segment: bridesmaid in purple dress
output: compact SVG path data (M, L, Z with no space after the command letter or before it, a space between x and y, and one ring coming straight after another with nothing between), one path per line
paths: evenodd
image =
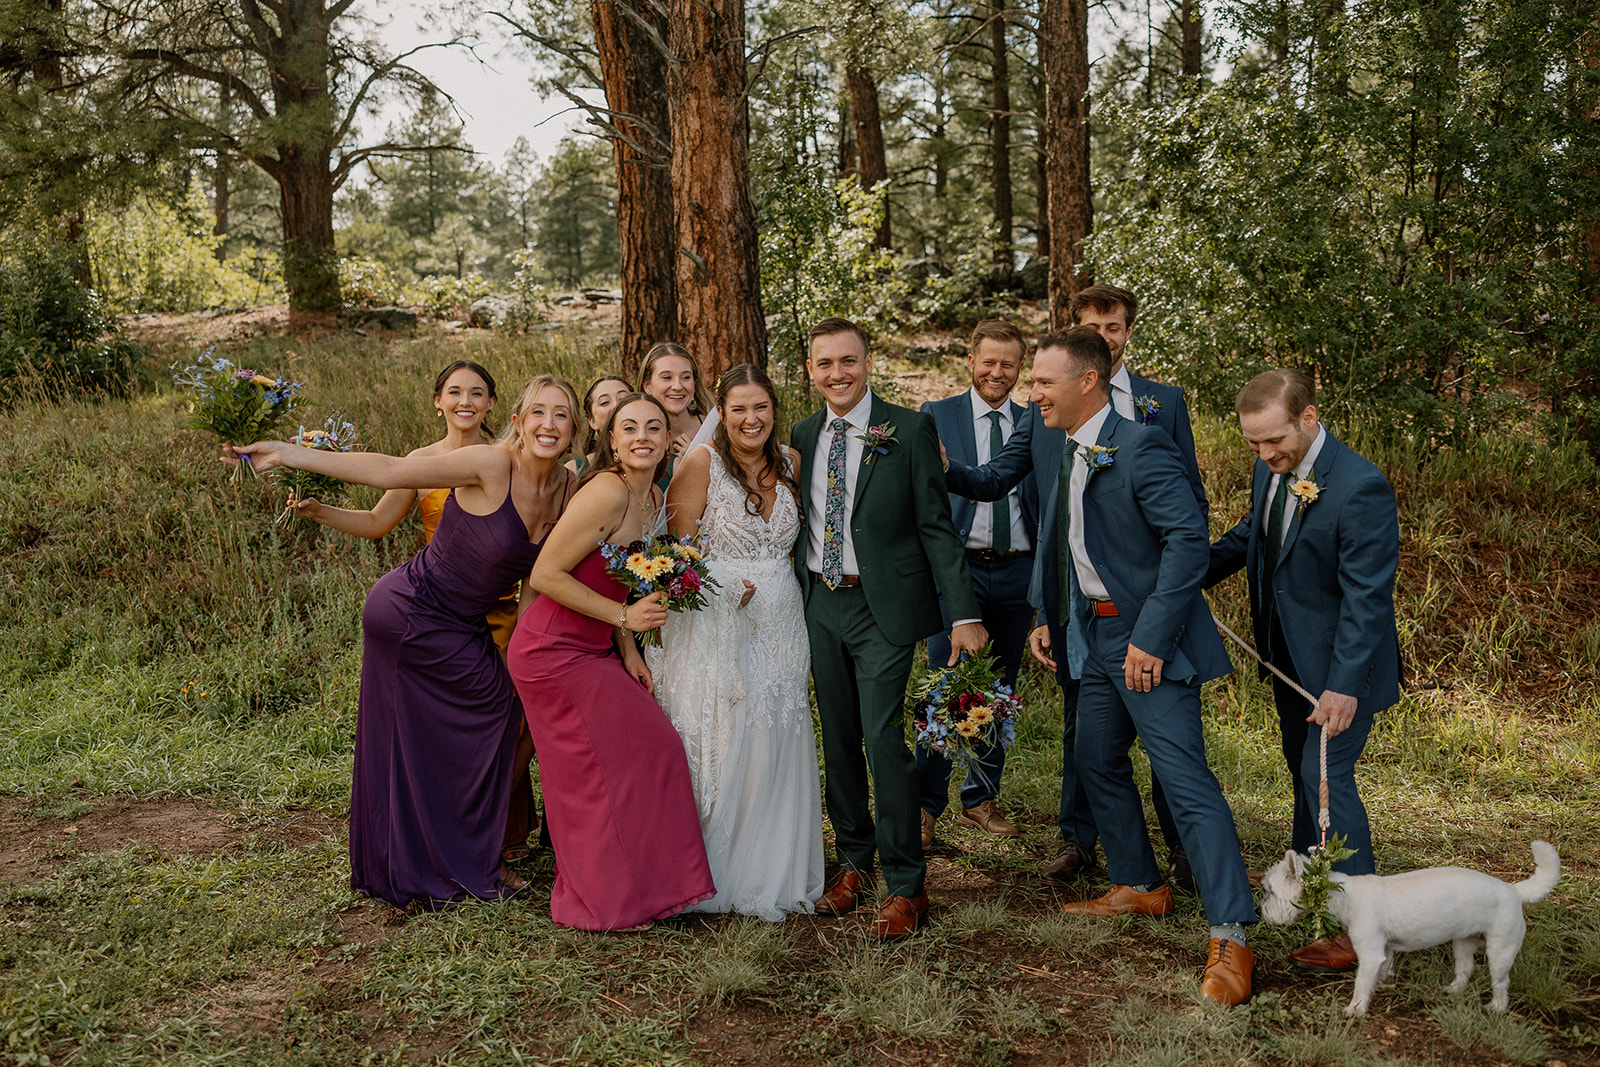
M668 459L668 414L654 398L634 393L620 399L601 437L595 464L548 539L529 581L541 596L523 615L508 650L508 663L525 708L539 758L546 817L558 866L550 908L555 923L587 930L637 929L714 895L688 765L677 731L651 694L651 675L630 635L660 627L667 615L660 592L626 605L626 590L606 572L599 544L630 542L657 530L663 501L654 483Z
M431 456L392 457L373 453L330 453L269 441L228 450L249 457L259 472L278 466L301 468L386 489L454 487L434 538L418 555L378 580L363 611L364 647L352 784L350 828L351 884L357 891L402 907L414 902L430 908L465 899L500 898L523 884L501 865L500 854L521 708L484 616L492 605L530 571L576 480L559 462L572 440L577 402L570 384L547 374L534 379L523 392L501 441Z

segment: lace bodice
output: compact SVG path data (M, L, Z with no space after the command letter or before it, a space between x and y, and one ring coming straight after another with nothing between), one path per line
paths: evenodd
M780 485L770 520L749 513L744 492L734 477L728 473L716 451L704 445L710 456L710 477L707 494L707 502L700 529L702 546L710 555L724 560L771 561L787 561L800 529L798 506L787 486Z

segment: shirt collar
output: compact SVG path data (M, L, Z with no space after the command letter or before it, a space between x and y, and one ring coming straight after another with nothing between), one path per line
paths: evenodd
M1075 444L1080 446L1087 445L1091 446L1097 443L1100 433L1112 410L1109 400L1100 409L1097 413L1089 418L1071 437Z
M970 387L967 393L975 422L981 423L986 421L988 414L992 411L1000 411L1002 422L1008 426L1012 423L1009 398L997 408L991 407L987 401L980 395L975 387Z
M1297 479L1307 479L1311 477L1315 463L1325 442L1326 436L1326 429L1319 424L1318 434L1305 456L1294 472Z
M1131 396L1132 392L1130 375L1124 362L1111 377L1110 382L1111 388L1121 390Z
M869 387L857 404L842 416L852 429L864 431L869 427L873 397L872 391ZM840 417L834 413L833 409L827 407L825 425L831 425L834 419Z

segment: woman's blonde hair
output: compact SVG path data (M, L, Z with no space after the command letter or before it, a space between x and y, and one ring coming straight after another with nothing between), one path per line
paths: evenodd
M541 391L548 387L556 387L566 395L573 424L573 441L577 436L577 422L580 404L573 386L563 378L552 374L540 374L531 379L519 395L512 409L507 423L495 443L519 450L524 446L520 431L520 419L532 405Z
M649 349L641 365L637 388L638 392L647 392L646 387L653 373L654 367L661 359L674 356L685 359L692 369L694 392L689 409L690 413L703 418L711 411L713 404L712 396L703 381L699 364L684 346L673 342L658 342Z

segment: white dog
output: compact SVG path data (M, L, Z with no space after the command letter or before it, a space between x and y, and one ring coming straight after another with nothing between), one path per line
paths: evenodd
M1344 925L1358 958L1353 999L1343 1011L1348 1018L1365 1014L1374 988L1392 972L1394 952L1422 949L1453 941L1455 958L1455 979L1448 989L1454 993L1465 989L1473 972L1475 951L1484 944L1492 982L1492 1010L1505 1011L1508 1005L1509 975L1526 933L1523 905L1542 900L1560 880L1560 862L1556 849L1541 839L1532 843L1537 869L1532 877L1512 885L1484 873L1455 867L1425 869L1388 876L1330 874L1334 887L1328 898L1329 911ZM1306 913L1300 904L1305 857L1291 850L1263 876L1262 918L1272 925L1290 925Z

